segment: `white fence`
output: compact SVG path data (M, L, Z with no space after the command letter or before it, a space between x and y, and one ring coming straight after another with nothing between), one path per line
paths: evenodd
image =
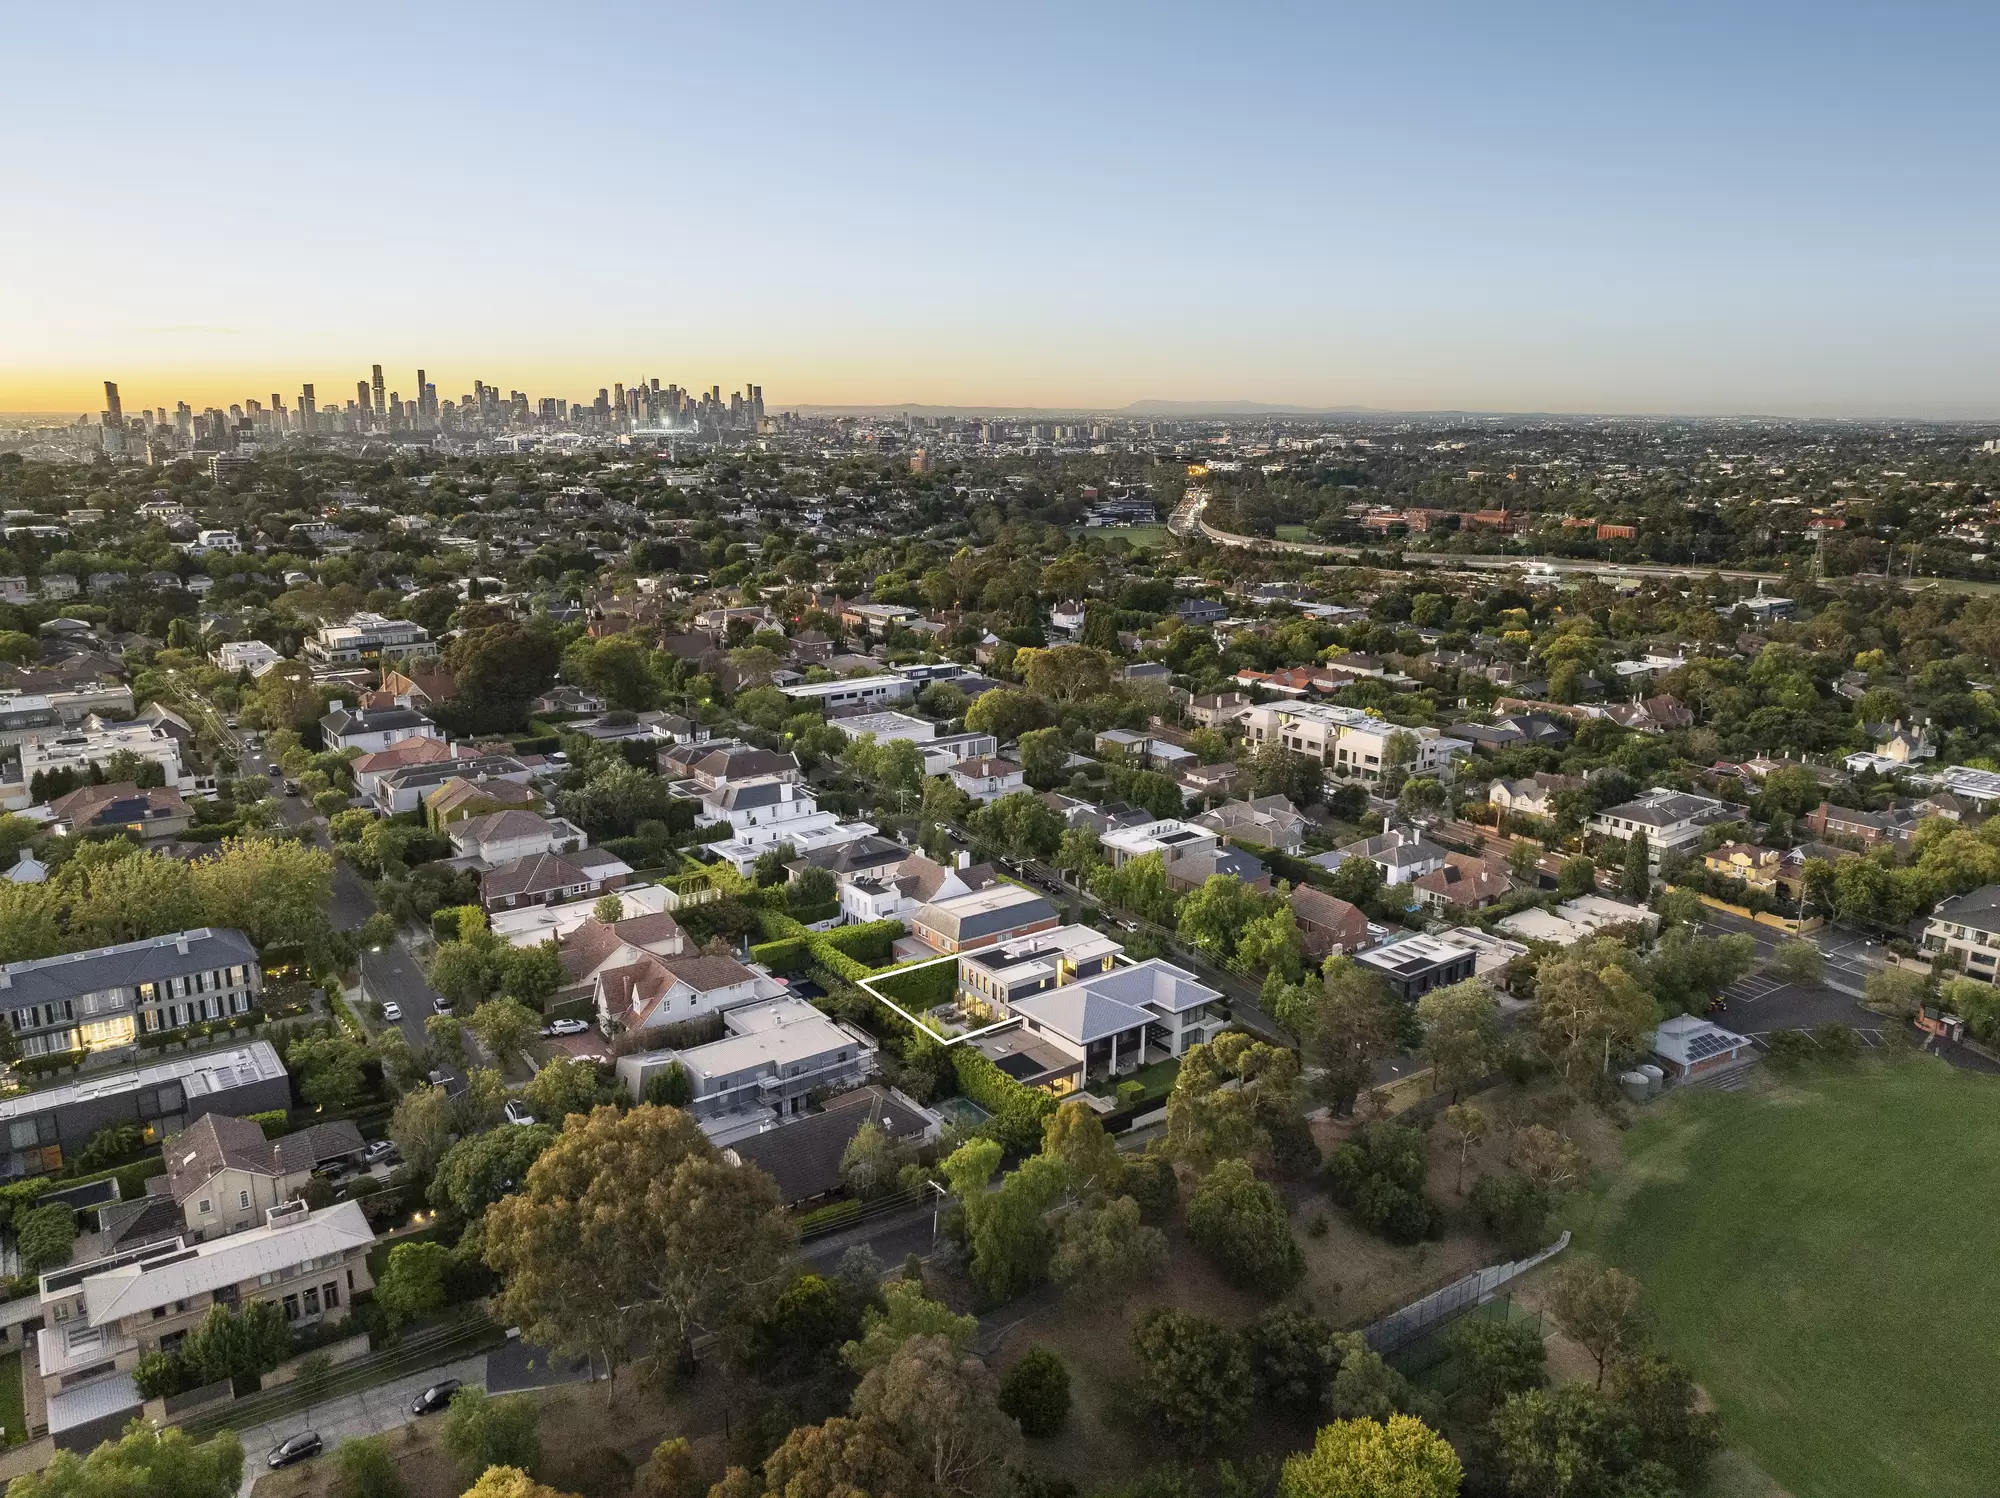
M1528 1257L1483 1268L1428 1295L1369 1326L1364 1333L1368 1346L1381 1355L1407 1346L1437 1326L1473 1308L1507 1284L1562 1252L1570 1244L1570 1233L1566 1230L1556 1242Z

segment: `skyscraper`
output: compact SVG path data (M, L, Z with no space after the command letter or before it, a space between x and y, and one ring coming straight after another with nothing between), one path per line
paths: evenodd
M371 423L371 391L369 381L357 381L357 404L359 429L366 430Z
M372 367L372 396L374 412L378 418L385 416L387 409L385 402L385 384L382 366L375 363Z
M105 381L104 386L106 401L106 408L103 414L103 424L108 427L121 429L125 426L118 386L115 382Z
M312 432L316 426L316 401L313 383L304 383L302 388L298 404L300 431L307 433Z

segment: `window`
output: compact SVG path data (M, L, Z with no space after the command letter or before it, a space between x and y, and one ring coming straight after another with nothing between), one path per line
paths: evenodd
M282 1304L283 1312L288 1322L299 1320L300 1310L299 1299L297 1294L284 1296Z
M309 1316L320 1314L320 1299L317 1287L308 1287L303 1292L303 1313Z
M340 1292L338 1282L328 1282L321 1287L324 1306L328 1311L339 1308L340 1303Z
M248 1209L250 1205L250 1193L246 1190L239 1190L239 1209Z
M210 1200L206 1199L201 1199L198 1204L198 1210L199 1214L205 1216L211 1214L213 1209Z

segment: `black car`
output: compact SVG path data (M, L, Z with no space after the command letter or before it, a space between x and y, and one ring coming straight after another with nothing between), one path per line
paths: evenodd
M414 1400L411 1409L413 1415L422 1416L442 1410L448 1406L454 1393L461 1387L462 1380L448 1379L425 1389Z
M319 1454L323 1448L322 1440L316 1432L306 1432L292 1436L273 1449L268 1455L268 1466L273 1469L285 1467Z

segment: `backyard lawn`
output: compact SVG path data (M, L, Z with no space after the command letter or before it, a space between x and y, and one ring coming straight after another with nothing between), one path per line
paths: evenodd
M2000 1082L1923 1057L1774 1080L1744 1093L1690 1092L1643 1113L1625 1138L1626 1164L1576 1214L1581 1243L1641 1276L1666 1346L1690 1366L1725 1415L1726 1437L1796 1498L1883 1498L1991 1494L2000 1468L2000 1427L1990 1418L1992 1390L2000 1384L2000 1281L1991 1272L1995 1200L2000 1198Z

